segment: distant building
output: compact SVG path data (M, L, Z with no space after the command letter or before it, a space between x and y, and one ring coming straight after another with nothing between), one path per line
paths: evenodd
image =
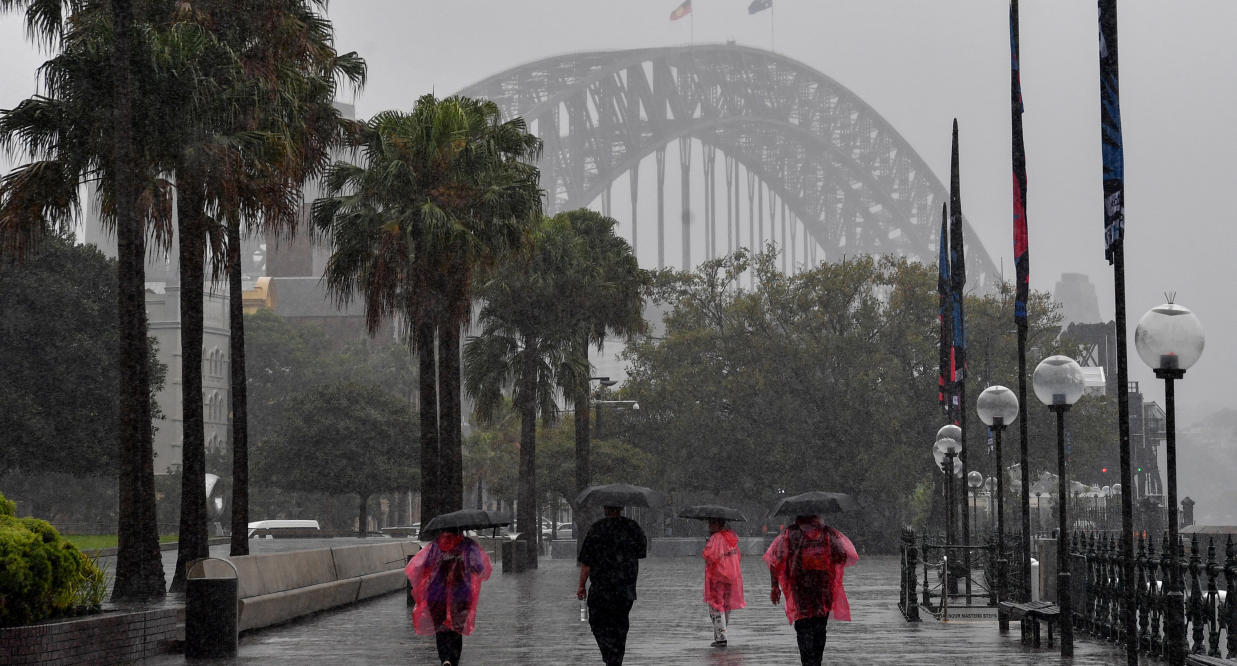
M1062 305L1063 326L1073 323L1088 323L1102 321L1095 287L1089 280L1087 275L1079 273L1063 273L1054 288L1053 298Z
M156 474L165 474L175 471L182 463L183 417L181 398L183 391L179 284L170 284L159 290L147 289L146 304L149 335L158 341L160 361L168 367L165 385L155 397L163 415L154 424L154 465ZM206 451L216 453L225 453L230 443L230 336L228 320L228 294L224 291L205 294L204 305L203 357L202 373Z

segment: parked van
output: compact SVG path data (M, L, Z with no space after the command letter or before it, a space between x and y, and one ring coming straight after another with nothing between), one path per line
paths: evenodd
M248 526L248 538L256 538L305 537L314 536L321 530L317 520L292 519L275 519L250 522Z

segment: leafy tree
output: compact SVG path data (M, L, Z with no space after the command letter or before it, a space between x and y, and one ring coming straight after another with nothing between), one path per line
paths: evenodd
M415 367L410 363L406 348L398 344L378 344L371 340L342 342L329 338L319 325L289 322L268 309L245 315L246 343L249 369L247 383L252 411L252 429L255 442L269 437L286 418L286 412L295 402L294 397L298 392L325 385L346 382L377 386L411 404L417 380Z
M753 255L742 252L703 264L696 274L659 273L653 294L670 307L664 339L641 339L625 352L632 365L624 397L638 399L642 410L623 414L632 441L658 459L656 486L680 489L738 503L755 499L768 508L779 496L817 488L854 494L866 511L855 529L874 548L892 548L899 526L910 522L918 509L911 500L921 483L935 479L928 448L944 418L936 404L935 269L896 258L855 258L790 277L775 271L771 251ZM977 395L986 377L1016 387L1008 354L1011 308L993 296L967 299L968 331L971 344L971 395ZM1070 414L1075 464L1112 439L1112 408L1106 401L1087 397ZM1036 294L1029 306L1032 335L1042 353L1077 353L1076 345L1057 337L1059 317L1045 294ZM1048 440L1047 410L1032 409L1032 465L1041 470L1055 463L1055 436ZM966 434L973 467L994 474L978 427ZM736 278L750 269L756 271L757 287L744 290ZM980 372L977 348L991 344L987 373Z
M353 127L348 143L358 154L358 163L339 161L329 168L325 180L326 196L313 203L314 228L329 238L335 250L324 274L330 290L343 302L359 296L364 302L370 331L397 314L407 321L419 361L420 430L423 514L428 516L463 507L459 347L460 330L470 317L474 272L519 243L530 224L540 216L541 194L535 162L542 145L519 118L502 121L498 107L491 102L461 97L441 99L428 94L419 99L410 113L389 110Z
M254 481L289 490L358 495L359 537L366 534L368 500L373 494L405 487L416 474L416 468L406 450L403 439L416 428L410 409L405 401L373 385L340 382L310 389L296 395L272 438L262 442L255 448Z
M116 451L101 443L114 441L118 435L118 384L120 371L114 352L120 336L116 313L116 265L91 246L76 245L68 235L52 235L28 255L24 264L0 258L0 349L0 375L6 378L0 385L0 431L6 432L5 446L0 448L0 475L18 469L30 472L54 469L78 475L116 476Z
M512 503L516 497L519 444L519 418L510 400L504 400L488 422L480 425L464 440L463 459L465 481L476 485L476 499L474 508L483 509L483 498L486 491L501 503Z
M563 501L568 502L576 513L580 511L573 501L577 494L575 427L562 423L555 426L542 428L538 435L537 473L541 488L540 504L548 514ZM652 455L618 438L592 440L590 455L595 483L647 483L654 466ZM582 537L586 525L577 526L576 535Z

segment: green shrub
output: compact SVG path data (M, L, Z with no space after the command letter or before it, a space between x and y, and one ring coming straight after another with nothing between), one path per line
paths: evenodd
M106 588L106 578L97 565L72 544L64 540L48 522L33 518L16 518L11 510L13 503L0 495L0 627L36 622L57 614L66 614L99 606Z

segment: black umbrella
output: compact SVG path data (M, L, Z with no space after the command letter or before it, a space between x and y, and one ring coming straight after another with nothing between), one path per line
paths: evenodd
M773 510L772 515L787 515L791 516L824 514L858 510L859 506L851 496L845 494L819 491L812 491L782 499Z
M492 514L484 510L466 509L438 515L431 519L421 530L422 534L428 534L445 530L487 529L510 524L512 520L505 514Z
M576 504L583 506L628 506L651 507L659 505L661 501L661 496L650 488L621 483L614 484L588 486L576 497Z
M694 505L686 508L679 512L679 517L684 518L690 518L707 520L712 519L718 519L730 521L747 521L742 513L737 510L723 506L717 505Z

